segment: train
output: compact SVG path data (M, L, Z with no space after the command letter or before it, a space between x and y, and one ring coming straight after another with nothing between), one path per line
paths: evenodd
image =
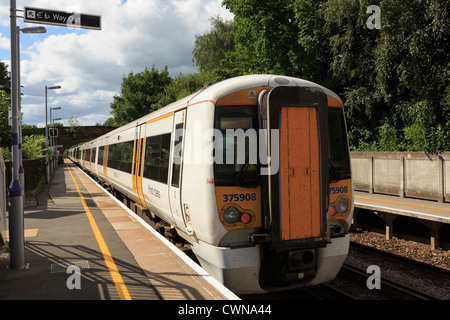
M247 75L229 79L210 85L197 92L97 138L68 149L67 154L70 159L111 189L143 209L146 221L173 238L190 245L202 268L236 294L256 294L314 285L334 279L346 258L349 248L349 233L353 212L353 197L349 150L343 104L338 95L321 85L298 78L269 74L265 75Z

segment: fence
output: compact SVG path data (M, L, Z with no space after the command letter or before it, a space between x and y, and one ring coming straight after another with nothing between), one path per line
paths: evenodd
M431 200L436 200L440 202L450 201L450 152L445 152L438 154L427 154L423 152L351 152L351 164L354 189L360 191L365 191L371 193L378 193Z
M25 191L29 191L34 189L42 178L45 178L45 158L40 158L36 159L24 159L23 164L25 184ZM5 174L5 178L6 190L8 189L9 185L12 180L12 161L5 161L5 168L6 166Z

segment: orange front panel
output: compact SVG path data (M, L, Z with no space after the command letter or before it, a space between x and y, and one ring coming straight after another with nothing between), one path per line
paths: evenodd
M216 106L223 106L244 105L248 105L257 104L257 98L260 92L264 89L271 89L267 86L262 86L260 87L255 87L242 90L232 93L220 98L216 103Z
M300 239L320 236L321 230L320 201L320 162L317 116L316 109L311 107L283 107L281 118L280 143L281 215L282 240Z

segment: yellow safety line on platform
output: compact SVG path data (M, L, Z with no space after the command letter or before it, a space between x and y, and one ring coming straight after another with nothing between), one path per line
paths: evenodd
M411 206L425 208L436 210L439 210L450 211L450 209L435 207L434 207L423 205L414 204L397 202L388 200L376 199L368 198L357 196L355 196L355 199L361 199L365 200L382 202L389 203L397 204L407 206Z
M108 268L118 293L121 300L131 300L131 297L125 284L111 255L104 239L90 211L75 179L67 163L66 163L69 173L74 183L84 208L94 234L104 258L105 263Z

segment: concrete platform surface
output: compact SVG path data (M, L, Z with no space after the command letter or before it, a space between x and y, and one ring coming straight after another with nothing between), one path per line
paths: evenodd
M40 194L36 197L26 199L24 211L25 239L25 267L19 270L10 269L10 257L4 248L0 260L0 300L16 299L63 300L82 299L105 300L127 300L131 299L148 300L214 300L239 299L199 267L191 264L173 245L153 231L128 209L104 191L85 174L70 162L58 167L50 184L45 186Z

